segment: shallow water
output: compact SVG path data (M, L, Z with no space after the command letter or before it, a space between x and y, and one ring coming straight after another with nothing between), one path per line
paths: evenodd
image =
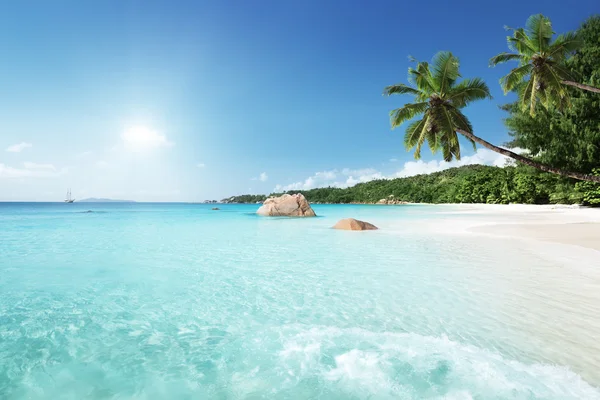
M575 248L527 243L452 232L453 217L438 206L315 206L319 219L269 219L252 215L257 206L220 205L221 211L210 211L211 205L169 204L0 204L0 398L14 399L198 399L280 399L600 399L600 314L600 262ZM384 228L375 232L345 232L328 229L341 217L363 218Z

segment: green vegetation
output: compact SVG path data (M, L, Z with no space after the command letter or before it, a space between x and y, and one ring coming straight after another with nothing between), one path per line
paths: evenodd
M415 148L414 157L419 160L421 153L421 148L426 140L432 152L442 151L444 161L460 160L461 154L457 131L464 131L473 132L472 125L466 116L460 110L474 101L491 97L488 86L479 78L465 79L458 83L459 71L459 60L449 52L439 52L434 58L430 69L428 62L418 62L416 68L409 68L409 80L413 85L398 84L386 87L384 91L384 95L403 94L415 95L415 102L407 104L390 112L392 128L396 128L405 122L422 115L421 119L415 120L409 124L404 137L405 147L409 150ZM468 137L474 148L476 143Z
M221 200L222 203L252 203L263 202L266 200L267 196L263 195L254 195L246 194L244 195L235 196L225 199Z
M527 110L523 110L518 101L503 107L510 115L504 120L513 139L508 146L523 148L536 155L535 159L545 164L552 165L560 169L586 173L596 171L595 175L600 177L600 95L589 91L583 91L570 87L568 89L571 106L561 111L551 108L540 108L534 118ZM600 82L600 17L592 17L584 23L576 34L581 44L577 52L564 64L570 75L578 76L585 85L598 86ZM596 183L579 182L576 187L583 195L584 204L600 206L600 184ZM564 185L572 185L571 180L564 180Z
M529 109L530 116L535 116L537 102L541 103L546 109L557 108L561 110L570 105L568 87L562 82L573 80L573 75L565 66L565 60L576 50L581 46L581 42L574 31L559 35L553 42L552 38L554 34L550 20L541 14L530 16L526 23L526 28L513 29L513 35L507 38L509 48L515 53L502 53L489 60L492 66L509 61L519 61L519 66L511 70L509 74L502 78L500 82L505 94L511 91L517 91L520 96L519 103L523 110Z
M460 110L473 101L491 97L487 85L479 78L465 79L458 84L459 62L450 52L440 52L434 57L431 69L427 62L418 62L416 68L409 68L409 81L412 85L398 84L386 87L383 94L410 94L415 96L415 102L406 104L390 113L391 124L394 128L423 114L422 118L411 122L406 131L404 143L408 150L415 148L414 158L420 158L421 147L426 140L433 154L441 150L445 160L460 159L459 133L473 144L477 143L491 150L543 171L585 181L600 182L600 177L587 173L563 170L494 145L473 134L473 128L468 119ZM503 53L491 59L491 65L517 59L521 64L500 81L505 91L516 91L519 97L518 105L529 107L530 116L534 116L537 103L542 103L547 109L558 112L570 104L569 87L575 87L600 94L600 89L568 80L573 76L565 63L575 50L581 48L583 42L574 32L561 35L552 43L553 31L549 19L541 15L534 15L528 19L526 29L516 29L513 36L508 38L509 46L517 53Z
M552 175L542 174L532 168L508 166L504 168L480 165L469 165L430 174L403 178L377 180L358 184L348 188L319 188L301 191L309 201L315 203L375 203L382 199L387 199L391 196L397 200L420 203L480 203L503 204L514 203L537 204L557 203L566 204L580 203L584 195L574 188L574 184ZM233 197L237 203L242 201L246 196Z
M582 193L583 197L583 203L587 205L594 206L600 206L600 185L595 183L587 182L578 182L575 187ZM600 169L595 169L594 171L595 175L600 176Z
M530 159L493 145L474 135L469 122L460 110L467 102L488 97L489 93L484 82L476 78L458 82L458 60L449 52L438 53L431 65L422 61L408 71L412 85L398 84L385 88L385 94L413 94L416 101L391 112L391 124L395 127L420 115L421 119L409 124L405 137L406 148L415 149L415 157L419 159L421 147L426 141L433 152L441 150L445 160L461 158L457 133L492 150L517 160L517 165L503 168L475 165L456 168L428 175L363 183L349 188L319 188L302 192L309 201L327 203L374 203L391 195L397 200L430 203L580 203L600 207L600 157L600 94L600 33L600 16L592 17L575 33L563 34L552 41L553 34L549 19L539 15L530 18L525 29L515 29L509 40L515 54L504 53L493 58L491 64L514 60L520 62L501 82L505 90L514 90L520 94L519 101L501 107L508 113L505 123L512 137L509 146L525 149L532 155ZM261 202L265 197L245 195L232 198L239 202ZM551 79L553 72L559 70L560 79L576 77L580 83L563 80L557 83ZM535 115L531 114L532 104L535 108Z
M528 112L520 109L518 102L503 107L510 115L504 120L513 139L508 145L528 149L539 161L561 168L589 174L595 168L600 168L600 95L569 88L572 106L560 112L541 108L533 118ZM582 42L582 48L565 64L571 74L584 77L583 82L590 85L600 84L600 17L595 17L585 22L577 33Z

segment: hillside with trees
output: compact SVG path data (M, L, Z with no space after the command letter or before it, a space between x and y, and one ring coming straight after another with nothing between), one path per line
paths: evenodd
M382 199L388 199L391 195L395 200L418 203L477 203L500 204L516 203L533 204L547 204L551 203L572 204L583 202L585 194L576 188L576 184L553 175L541 173L532 168L520 166L496 167L480 165L470 165L427 174L403 178L375 180L346 188L337 188L331 187L310 189L301 191L310 202L339 204L348 203L375 203ZM230 197L230 202L247 202L248 195ZM277 196L283 193L272 193ZM253 195L252 200L259 198Z
M435 54L432 63L418 62L415 68L409 68L409 82L387 86L383 93L387 95L412 95L414 100L392 111L390 115L392 128L408 123L404 140L407 150L414 150L414 158L420 158L422 147L426 144L433 153L441 152L445 161L461 158L461 149L458 134L462 135L473 145L477 144L516 160L516 165L502 168L478 165L467 166L430 174L396 179L371 181L348 188L319 188L302 191L309 201L327 203L373 203L390 196L400 201L430 203L514 203L537 204L558 203L600 206L600 96L600 15L586 20L577 32L569 32L555 36L550 19L538 13L527 20L525 28L512 29L512 35L507 38L510 52L502 53L489 60L491 65L507 62L518 63L500 82L505 93L514 92L519 100L501 107L507 112L505 124L512 139L507 147L517 147L527 150L527 157L490 143L475 134L473 127L462 110L472 102L490 98L489 88L481 78L460 78L458 58L448 51ZM233 202L255 202L264 200L264 196L243 195L227 199Z

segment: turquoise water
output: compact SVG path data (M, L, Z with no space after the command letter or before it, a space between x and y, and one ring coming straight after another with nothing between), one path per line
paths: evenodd
M253 214L257 205L219 205L221 211L210 211L211 205L173 204L0 204L0 399L515 399L600 399L599 353L585 344L598 333L598 311L592 297L582 297L578 307L557 306L557 289L564 297L583 296L576 284L544 271L565 270L570 260L555 261L541 256L516 242L431 231L426 228L437 220L452 218L433 206L376 207L372 206L314 206L319 218L303 219L260 218ZM328 229L341 217L363 218L384 228L375 232L345 232ZM549 283L541 284L538 277L544 274ZM578 273L589 284L598 284Z

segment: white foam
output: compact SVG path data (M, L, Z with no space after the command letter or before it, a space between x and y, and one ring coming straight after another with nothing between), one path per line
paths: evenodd
M600 391L583 381L580 376L565 367L540 364L528 364L521 361L507 359L495 352L456 342L444 337L430 337L411 333L373 332L360 329L342 329L331 327L316 327L306 330L290 327L292 331L282 344L285 350L279 353L284 368L300 379L317 376L331 384L336 390L359 396L396 396L409 399L431 398L442 399L500 398L517 398L572 399L600 399ZM333 366L322 362L323 356L333 356L335 362ZM293 349L305 349L310 344L311 351L297 351ZM313 368L300 368L308 363Z

